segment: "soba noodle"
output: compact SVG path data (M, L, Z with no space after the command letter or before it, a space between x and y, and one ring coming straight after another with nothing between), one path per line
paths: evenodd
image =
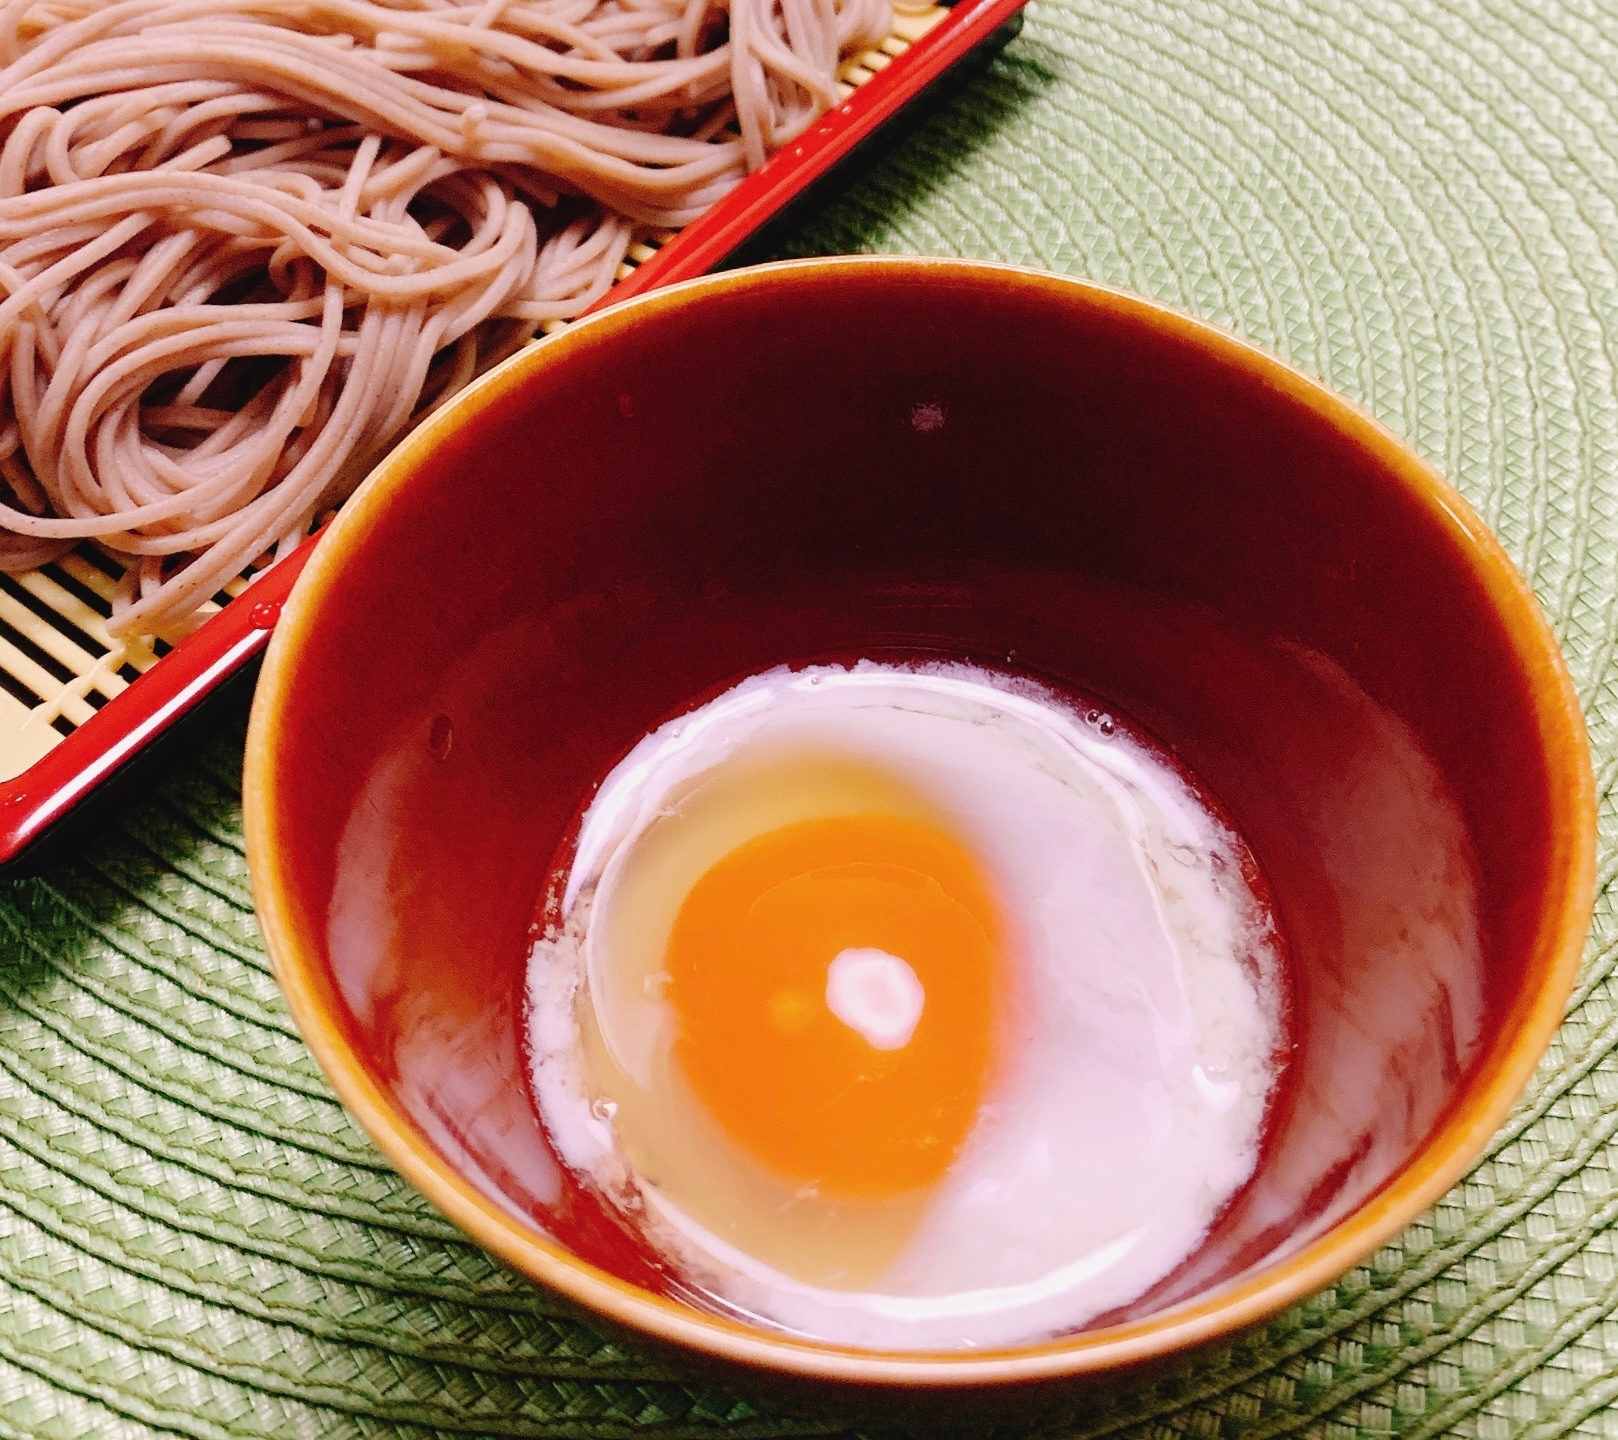
M89 538L130 567L113 603L113 634L176 633L201 603L249 564L286 554L410 425L548 320L575 316L603 294L638 234L688 222L835 102L837 60L888 33L888 0L79 0L0 2L0 481L0 569L30 568Z

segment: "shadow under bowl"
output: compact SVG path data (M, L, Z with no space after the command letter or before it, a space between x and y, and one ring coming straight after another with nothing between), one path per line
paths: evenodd
M519 355L444 408L385 460L332 526L288 603L259 682L244 786L249 854L265 939L297 1022L343 1100L402 1171L472 1236L521 1271L639 1333L779 1375L925 1388L1034 1382L1134 1365L1252 1324L1331 1281L1413 1219L1465 1171L1504 1119L1560 1019L1588 926L1593 886L1594 788L1578 705L1554 642L1522 580L1464 500L1387 432L1315 383L1227 335L1142 301L1059 277L952 261L846 258L731 273L629 302ZM994 1353L872 1353L791 1338L694 1309L558 1170L524 1080L522 996L531 918L557 850L596 782L645 732L746 675L778 664L859 656L951 656L1006 666L1088 694L1148 729L1217 797L1258 857L1291 949L1295 1051L1258 1171L1192 1259L1148 1295L1081 1332Z

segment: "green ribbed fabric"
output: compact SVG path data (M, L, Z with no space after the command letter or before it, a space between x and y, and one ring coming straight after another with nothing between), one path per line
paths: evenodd
M1568 651L1597 750L1604 844L1596 932L1569 1021L1512 1122L1471 1178L1373 1262L1241 1344L1196 1356L1158 1380L1125 1385L1037 1433L1221 1440L1267 1436L1618 1436L1618 1182L1618 994L1612 977L1615 816L1610 793L1618 752L1618 7L1610 0L1033 0L1025 32L993 66L862 175L822 195L778 242L785 254L899 249L1008 259L1102 279L1206 316L1274 349L1366 404L1460 483L1531 579ZM290 1024L254 933L237 813L243 705L226 699L153 779L102 812L99 827L38 878L0 882L0 1437L124 1437L847 1436L845 1423L751 1404L611 1342L468 1245L391 1171L340 1112Z

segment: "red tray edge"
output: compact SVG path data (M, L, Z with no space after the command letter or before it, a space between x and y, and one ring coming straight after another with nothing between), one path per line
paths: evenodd
M209 620L20 775L0 784L0 866L10 863L76 806L266 647L285 600L315 545L312 541L262 574L232 603ZM796 141L775 156L591 308L602 308L646 291L707 273L866 138L1024 7L1028 0L959 0L948 16Z

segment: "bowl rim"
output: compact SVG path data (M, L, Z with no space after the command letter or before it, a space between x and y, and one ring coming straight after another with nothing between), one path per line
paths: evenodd
M1220 327L1109 286L1019 266L979 261L905 256L853 256L780 262L707 276L624 301L513 355L449 401L379 462L328 528L285 605L258 680L247 739L243 785L244 836L258 918L272 967L300 1032L347 1110L405 1176L473 1240L519 1271L613 1323L712 1358L794 1377L867 1386L984 1387L1065 1378L1132 1366L1249 1329L1333 1282L1415 1220L1469 1170L1507 1118L1559 1025L1579 967L1592 913L1596 857L1595 782L1582 712L1567 664L1533 594L1494 535L1450 482L1366 411L1297 369ZM565 363L574 350L608 341L650 312L679 310L712 295L877 273L890 281L940 282L958 278L1043 292L1056 304L1080 303L1177 337L1305 407L1372 454L1461 546L1524 669L1550 778L1557 842L1550 864L1563 883L1546 901L1532 963L1542 980L1507 1019L1508 1040L1406 1168L1305 1248L1222 1287L1143 1319L1013 1348L969 1352L874 1351L780 1335L642 1289L580 1259L477 1191L438 1153L370 1076L319 997L319 961L299 944L282 883L276 752L282 712L324 599L351 549L442 436L539 371Z

